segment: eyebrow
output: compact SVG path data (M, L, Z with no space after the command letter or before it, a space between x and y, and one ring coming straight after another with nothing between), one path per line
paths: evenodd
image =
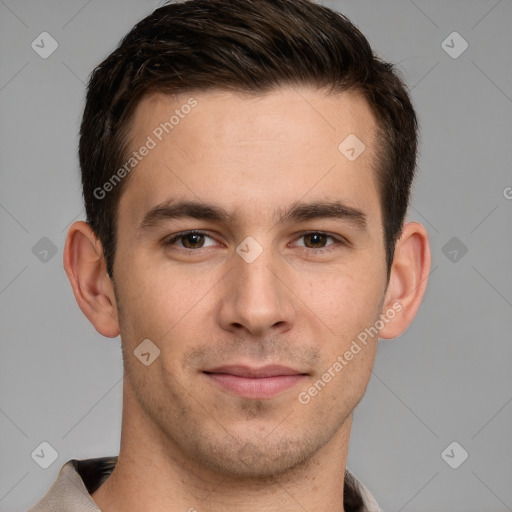
M137 230L139 234L145 230L155 227L164 221L172 219L189 218L214 221L226 224L235 223L238 217L236 213L232 213L217 205L203 202L185 200L179 201L170 199L155 206L146 213ZM360 210L337 201L331 202L321 201L310 203L295 203L286 211L279 209L276 213L277 225L293 222L301 222L318 219L334 218L346 221L361 231L365 231L367 226L367 215Z

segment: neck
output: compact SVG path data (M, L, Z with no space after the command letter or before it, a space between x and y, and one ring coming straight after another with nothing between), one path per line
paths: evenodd
M302 464L280 474L265 478L248 478L218 473L209 468L186 457L169 439L165 439L152 423L142 414L123 414L121 445L117 464L111 475L92 497L102 512L127 512L141 510L148 512L171 512L175 511L202 512L241 512L258 510L286 512L343 512L344 478L352 418L351 414L333 437L309 459Z

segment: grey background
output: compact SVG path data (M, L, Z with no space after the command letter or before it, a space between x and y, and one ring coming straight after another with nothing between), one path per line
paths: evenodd
M409 220L418 220L428 228L432 251L432 272L424 301L412 326L398 339L381 341L372 381L355 414L348 465L369 488L385 511L512 511L512 348L510 335L512 324L512 199L512 135L512 2L508 0L427 1L423 0L365 1L324 1L356 22L380 56L398 64L411 91L421 124L422 143L418 178L414 188ZM1 339L0 376L0 510L18 512L29 508L52 484L61 466L69 459L118 454L121 420L122 366L120 340L103 338L92 328L76 304L61 263L67 225L83 217L76 152L85 85L90 72L116 45L133 24L162 3L156 1L0 0L0 231L1 235L0 298ZM48 469L39 468L30 455L43 440L52 444L59 456ZM30 46L42 31L48 31L60 46L48 59L42 59ZM440 455L452 441L457 441L470 455L461 466L453 470ZM440 45L455 30L468 42L469 48L455 60ZM461 452L457 447L450 459L457 460ZM55 245L53 253L45 237Z

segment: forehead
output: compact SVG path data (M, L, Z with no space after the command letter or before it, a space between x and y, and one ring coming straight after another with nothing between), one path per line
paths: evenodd
M260 213L291 204L302 198L309 200L342 200L349 205L379 210L379 201L373 173L375 121L371 109L362 95L355 92L344 92L328 96L318 89L285 87L265 94L253 95L221 91L189 93L173 96L154 93L143 98L135 109L130 130L130 153L151 145L151 150L137 162L121 199L120 209L129 209L133 222L150 208L172 197L187 198L222 205L229 211Z
M194 133L200 138L215 139L219 142L223 140L231 144L247 142L287 142L302 136L311 139L324 138L326 144L337 142L341 136L351 133L357 134L361 139L369 139L375 127L375 119L366 99L357 91L348 91L328 95L321 90L302 86L287 86L262 94L216 90L185 93L171 96L159 93L150 93L140 100L135 110L130 129L134 141L152 133L158 139L163 136L168 143L185 131L190 144L195 141ZM162 126L170 122L171 128ZM209 124L203 124L207 118ZM173 137L164 137L172 133Z

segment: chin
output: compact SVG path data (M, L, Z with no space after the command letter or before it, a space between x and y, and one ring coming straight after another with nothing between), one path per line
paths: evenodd
M226 443L219 440L219 444L205 441L204 437L201 442L195 444L193 457L196 462L213 470L217 473L234 478L261 480L267 480L302 467L306 468L310 463L312 457L321 446L320 439L310 439L306 437L291 439L277 439L265 438L259 441L253 438L249 441L238 441L232 438Z

